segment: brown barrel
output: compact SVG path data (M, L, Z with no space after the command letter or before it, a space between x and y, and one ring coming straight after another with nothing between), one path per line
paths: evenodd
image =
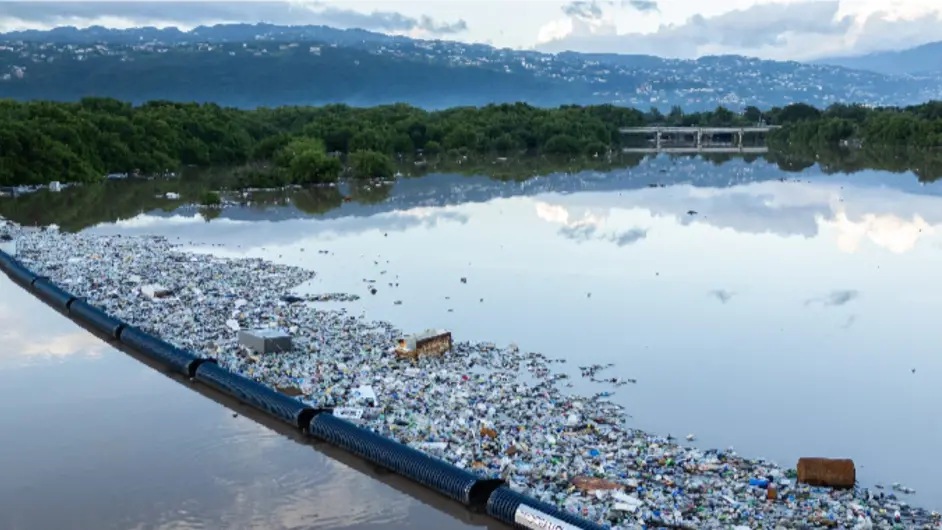
M856 480L855 465L851 459L804 458L799 459L797 466L798 482L810 485L838 488L853 488Z

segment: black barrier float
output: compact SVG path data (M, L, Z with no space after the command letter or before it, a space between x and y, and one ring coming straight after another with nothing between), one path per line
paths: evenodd
M38 277L32 281L31 290L38 298L51 307L62 313L67 313L69 305L76 297L58 286L45 277Z
M70 317L75 321L114 339L119 339L121 331L128 325L122 321L109 315L100 309L89 304L85 301L81 299L75 299L68 306Z
M200 382L216 389L292 425L305 430L313 419L320 411L309 406L294 398L288 396L269 387L224 369L213 363L206 363L199 366L196 370L195 379Z
M509 489L498 479L485 479L410 447L334 416L326 409L316 409L261 384L219 367L213 359L200 358L119 320L65 291L44 277L38 276L5 252L0 251L0 269L16 283L75 321L103 334L117 339L129 349L169 370L187 376L233 397L294 426L304 429L308 434L352 453L374 464L401 475L474 509L483 509L489 516L519 528L565 530L608 530L608 526L600 525Z
M355 454L379 466L399 474L472 508L483 508L492 492L505 482L498 479L486 479L456 467L442 460L353 424L330 414L319 414L312 420L309 431L311 435Z
M168 369L191 378L195 376L197 367L209 360L197 357L190 353L155 337L134 326L127 326L119 333L119 341L130 349Z
M25 267L17 260L5 252L0 250L0 269L15 283L27 289L29 288L33 281L37 278L37 274Z
M486 513L491 516L503 522L519 528L535 529L574 530L608 530L609 526L604 526L587 520L576 515L559 509L547 503L529 497L505 487L500 487L491 494L486 506Z

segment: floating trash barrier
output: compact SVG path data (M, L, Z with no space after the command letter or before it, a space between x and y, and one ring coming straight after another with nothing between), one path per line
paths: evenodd
M76 297L70 293L64 290L46 278L38 277L32 283L31 290L35 296L51 307L62 313L67 313L69 305Z
M38 276L37 274L25 267L5 251L0 250L0 268L13 282L22 287L28 289L32 283Z
M87 303L86 301L79 299L75 299L69 305L69 316L78 323L83 325L98 332L116 339L120 339L120 334L127 325L126 323L109 315L100 309Z
M213 363L204 363L197 368L195 378L198 381L216 389L294 426L305 430L319 411L294 398L239 375L230 372Z
M134 326L127 326L121 331L119 339L121 343L141 355L177 373L190 377L195 377L198 367L206 361L168 343Z
M529 497L505 487L500 487L493 492L486 505L486 513L502 522L522 528L540 530L545 529L568 530L604 530L609 527L593 523L575 515L561 510L553 506Z
M502 480L484 478L469 472L396 441L380 435L329 414L319 414L311 423L309 431L311 435L346 450L375 464L413 480L468 507L483 508L491 494L496 488L503 484Z

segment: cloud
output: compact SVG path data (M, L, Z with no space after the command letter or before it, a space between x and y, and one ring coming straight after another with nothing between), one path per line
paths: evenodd
M562 11L568 16L590 19L597 19L603 17L603 11L596 0L584 1L586 0L576 0L562 7Z
M857 54L894 49L901 49L923 44L931 40L938 40L938 30L942 25L942 10L918 13L910 16L902 17L897 13L886 11L880 11L873 13L864 19L853 51Z
M562 7L563 13L570 17L586 20L597 20L601 19L606 15L602 6L615 7L616 3L612 0L574 0ZM628 8L643 12L659 11L657 0L621 0L619 5L623 8Z
M658 3L654 0L622 0L622 7L630 7L642 12L659 11Z
M747 9L733 11L711 18L695 15L688 20L684 31L693 31L691 39L699 45L716 44L726 46L751 48L782 43L789 33L811 35L838 35L846 33L853 23L853 19L849 16L837 17L840 6L838 2L830 1L782 4L757 4ZM672 32L671 36L676 37L678 33Z
M542 31L543 40L537 47L540 51L555 52L570 50L588 52L614 52L688 58L717 54L739 54L777 59L807 59L846 52L850 49L873 49L890 42L911 45L936 39L942 10L937 7L903 17L898 13L887 11L849 13L839 0L815 0L806 2L780 2L758 3L746 8L728 11L714 16L694 14L681 24L664 24L651 33L620 33L616 30L597 31L594 26L574 23L586 20L584 15L595 13L586 2L573 2L567 11L581 15L561 31L559 21L554 22L554 31ZM651 0L622 0L622 6L628 5L642 12L658 11L658 4Z
M452 35L468 30L467 22L462 19L451 22L438 21L427 15L415 17L392 11L379 11L365 12L332 6L322 2L189 2L167 1L160 2L98 1L86 2L67 1L63 2L0 2L0 20L4 21L0 29L5 30L16 28L46 28L64 25L83 27L98 24L114 27L129 27L146 25L163 26L174 25L184 29L221 23L253 23L262 22L285 25L326 25L341 28L357 28L374 31L396 33L419 32L436 35Z
M256 23L262 21L277 24L299 24L310 23L310 9L285 2L188 2L168 1L156 2L106 1L79 2L75 1L49 2L16 2L0 2L0 29L7 31L15 29L44 29L68 25L79 27L98 25L120 28L139 26L176 26L182 29L188 29L201 25L244 22Z
M409 32L417 30L439 35L454 34L465 31L469 28L465 20L460 19L452 23L439 22L426 15L417 18L390 11L375 11L366 13L328 6L319 3L309 6L322 20L322 24L344 28L354 27L364 29L391 32Z
M538 32L537 41L540 44L555 42L565 39L573 35L616 35L617 29L611 13L607 13L602 6L614 7L616 3L612 0L574 0L560 8L567 17L548 22L542 26Z

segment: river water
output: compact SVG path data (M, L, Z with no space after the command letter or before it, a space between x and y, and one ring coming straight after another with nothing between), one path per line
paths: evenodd
M342 202L347 189L297 193L278 203L232 206L211 217L192 207L172 205L81 228L98 234L164 234L195 250L227 256L258 256L319 271L306 291L360 293L362 300L341 305L370 318L389 320L408 331L444 326L459 340L486 340L569 359L576 391L588 393L610 388L578 377L578 365L612 362L606 376L638 379L615 391L638 428L678 436L694 434L702 447L729 447L792 467L800 456L853 457L861 484L869 486L899 482L916 490L909 503L941 509L942 487L932 478L942 471L937 455L942 439L934 408L942 399L938 319L942 300L931 279L942 266L942 185L920 182L914 174L865 170L850 174L825 174L817 166L789 173L761 159L717 164L693 158L658 157L631 168L604 173L557 174L517 183L446 174L403 180L388 188L358 188L352 202ZM404 485L390 484L242 416L98 342L0 278L0 324L7 347L0 358L0 441L7 450L0 452L0 527L19 528L362 528L402 527L455 528L486 523ZM57 214L74 223L78 213Z

